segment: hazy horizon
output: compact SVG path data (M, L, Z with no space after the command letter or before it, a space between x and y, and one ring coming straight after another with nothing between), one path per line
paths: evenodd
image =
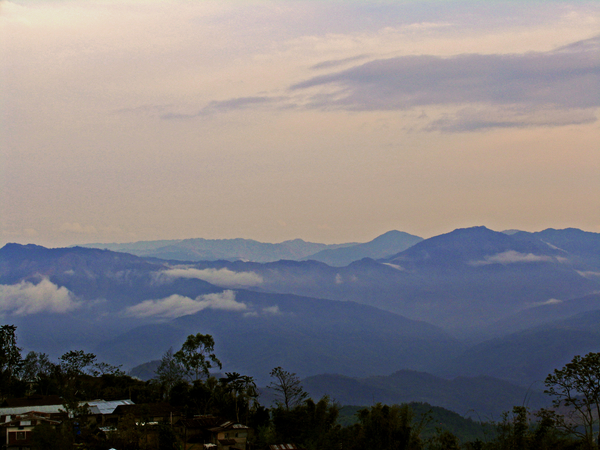
M268 243L296 239L324 243L366 242L388 231L399 230L425 238L478 224L496 230L518 229L526 231L573 227L600 233L600 123L600 3L590 1L390 2L288 1L147 1L0 0L0 246L12 241L56 247L80 244L197 238L214 239L246 238Z

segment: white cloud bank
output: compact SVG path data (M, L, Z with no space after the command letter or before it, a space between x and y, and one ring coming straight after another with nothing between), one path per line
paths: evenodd
M250 287L259 285L263 283L263 279L260 275L253 272L235 272L226 268L220 269L209 269L181 268L174 268L159 273L159 278L167 277L167 279L182 278L190 278L203 280L216 285L224 287Z
M155 300L147 300L126 309L124 315L128 317L145 318L151 317L162 318L175 318L196 313L205 309L210 309L232 311L243 311L247 310L246 304L235 301L235 291L227 290L220 293L210 294L199 296L194 299L187 297L175 294L163 299Z
M489 256L485 256L484 260L474 261L468 263L473 266L477 266L493 264L502 264L504 265L516 263L527 263L550 262L554 261L555 259L549 256L539 255L521 253L513 250L508 251Z
M73 310L81 306L75 299L71 292L66 287L59 287L46 278L45 278L37 284L23 281L17 284L11 285L0 285L0 314L9 313L20 316L41 313L65 313Z

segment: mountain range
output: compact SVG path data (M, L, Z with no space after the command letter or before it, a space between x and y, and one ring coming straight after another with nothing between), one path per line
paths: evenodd
M19 343L25 350L43 351L55 358L70 349L94 351L100 359L127 369L159 358L171 347L177 349L188 334L202 332L215 336L216 350L226 370L253 375L259 383L268 384L270 368L280 366L303 377L312 392L321 393L321 387L361 384L356 393L375 389L373 380L394 381L396 388L386 387L384 399L406 399L393 393L411 380L412 392L429 392L407 400L425 401L457 411L469 402L452 403L443 389L460 390L449 381L467 379L466 385L486 380L489 389L514 393L511 402L526 390L541 390L545 376L577 355L600 349L600 234L573 229L502 233L475 226L424 239L393 230L366 244L342 244L336 247L294 241L262 247L285 245L295 259L278 259L275 250L242 253L239 249L240 240L227 240L230 259L200 260L158 259L174 241L128 244L144 256L89 247L50 249L34 245L8 244L0 250L0 311L4 323L17 324ZM376 397L374 391L361 397L363 402ZM339 401L347 394L338 391Z

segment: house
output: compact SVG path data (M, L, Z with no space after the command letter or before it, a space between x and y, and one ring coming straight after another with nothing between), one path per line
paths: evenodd
M181 437L184 443L184 450L247 450L248 446L248 440L251 430L250 428L244 425L230 421L227 421L211 415L206 415L202 416L196 416L191 419L182 419L176 423L175 430Z
M244 425L229 421L219 425L219 426L209 429L213 438L212 443L217 445L217 450L246 450L248 436L250 428Z
M111 401L99 400L94 400L92 401L82 402L87 407L88 413L88 417L90 421L94 421L98 426L103 427L107 424L114 423L118 420L118 415L116 412L117 408L122 405L135 405L131 400L115 400Z
M159 403L139 404L122 404L117 406L114 410L111 416L116 418L131 415L135 417L139 423L151 424L166 423L172 425L178 421L182 416L181 409L170 405L169 403L163 402Z
M56 415L38 412L31 412L16 416L11 420L0 425L4 431L6 450L29 450L32 444L31 438L34 427L40 424L45 423L55 427L59 426L61 422Z
M34 411L42 413L55 414L59 414L64 410L63 401L59 396L51 395L49 396L37 395L28 397L8 399L3 402L0 408L0 423L3 423L11 421L13 417Z

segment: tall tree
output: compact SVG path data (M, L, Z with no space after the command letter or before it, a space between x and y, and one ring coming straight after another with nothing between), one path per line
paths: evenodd
M5 396L9 393L13 378L21 362L21 349L17 346L16 327L15 325L4 325L0 327L0 397Z
M208 377L210 369L214 367L213 364L222 369L222 364L216 356L214 352L214 347L215 343L213 337L207 334L205 335L199 333L195 335L189 335L179 351L174 354L175 360L181 364L185 370L185 374L191 382L199 379Z
M37 382L40 378L50 376L54 368L54 364L49 359L47 353L38 353L34 351L30 351L23 360L19 372L21 380L31 383Z
M169 348L164 354L156 371L156 377L162 388L164 393L164 397L168 398L173 387L179 382L183 381L184 375L184 369L174 356L173 349Z
M309 395L304 391L299 378L296 374L283 370L281 366L274 368L270 373L270 375L274 380L267 386L275 391L278 402L284 406L288 411L292 408L302 403Z
M96 355L92 353L87 353L82 350L72 350L60 356L60 367L63 373L70 377L78 376L88 372L89 369L93 366L96 361Z
M591 450L600 448L600 431L595 442L594 435L594 429L600 418L600 353L589 353L583 357L576 355L572 361L560 369L555 369L553 373L547 376L545 383L547 389L544 392L554 397L553 403L556 407L565 406L572 411L569 418L584 426L583 436L586 448Z
M220 381L224 386L226 391L230 394L233 399L235 408L236 421L240 422L240 407L243 407L246 411L246 423L248 420L249 410L252 402L258 397L257 387L252 376L241 375L236 372L231 373L227 372L225 378L221 378Z

